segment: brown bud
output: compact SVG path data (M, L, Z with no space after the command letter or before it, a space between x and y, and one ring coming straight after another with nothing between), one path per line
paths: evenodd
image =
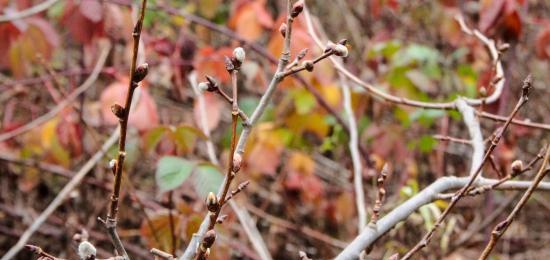
M299 60L303 59L307 54L309 49L307 48L302 49L298 54L297 57L298 61Z
M236 47L233 52L233 56L237 62L238 61L239 63L243 63L246 57L246 53L242 47Z
M219 208L219 203L216 195L212 192L210 192L207 196L206 203L207 207L210 212L216 212Z
M282 23L280 27L279 26L279 31L283 37L283 38L286 37L287 24L286 23Z
M210 83L208 82L200 82L197 87L198 87L198 88L201 92L208 91Z
M213 229L206 232L203 238L203 244L206 248L210 248L213 244L215 241L216 237L216 233Z
M217 224L221 224L227 219L228 215L224 214L225 215L221 215L216 221Z
M207 83L207 91L212 92L217 91L219 86L217 82L213 77L206 75Z
M337 44L334 49L334 53L336 56L347 57L348 55L348 50L346 46L341 44Z
M235 173L239 172L239 171L241 167L242 161L242 157L239 153L235 153L233 157L233 166L232 171Z
M312 61L311 60L307 60L303 62L303 65L306 70L310 72L313 71L314 67L314 65Z
M291 11L291 17L294 18L298 16L303 10L304 6L304 1L302 0L300 0L294 4Z
M517 176L519 173L520 175L523 170L523 162L520 160L516 160L511 163L512 174L513 176Z
M234 63L232 59L226 56L224 58L225 67L228 72L232 72L235 68L235 67Z
M529 93L532 86L532 76L530 73L525 79L523 83L522 90L522 95L524 98L528 98Z
M146 63L144 63L137 67L134 73L132 81L136 83L140 82L147 76L148 72L148 64Z
M119 118L120 119L124 118L125 114L125 109L120 105L115 103L111 106L111 110L115 116Z

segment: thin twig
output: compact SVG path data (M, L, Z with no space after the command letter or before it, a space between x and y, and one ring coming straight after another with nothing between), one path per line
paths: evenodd
M462 98L457 98L456 103L457 109L462 115L463 120L467 127L471 140L471 145L473 149L471 163L470 171L470 175L474 174L476 169L479 167L483 158L485 148L482 134L479 122L475 114L475 110Z
M27 229L19 239L19 240L2 258L2 260L8 260L13 259L16 255L23 247L34 233L47 219L65 200L91 169L100 161L111 146L114 145L119 136L118 129L116 130L102 146L82 167L72 178L57 195L56 197L48 206L33 222L31 226L27 228Z
M443 223L444 219L448 216L450 212L458 202L466 193L479 176L484 165L499 142L513 119L519 110L528 100L529 93L532 86L532 80L530 74L524 81L521 95L514 109L508 118L502 129L493 136L491 143L483 157L483 159L475 171L470 176L469 182L458 191L453 197L448 206L440 216L428 233L424 235L422 239L406 254L400 259L404 260L409 259L417 252L421 249L427 246L438 227Z
M448 191L464 187L471 180L471 176L461 177L448 176L440 178L409 199L392 210L378 221L376 227L367 226L364 231L355 238L346 247L335 259L340 260L357 259L362 251L371 246L374 242L393 228L399 223L406 220L409 216L421 207L434 201L439 199L439 194ZM509 181L499 186L497 189L502 190L524 190L531 186L532 181ZM472 185L476 187L495 184L500 180L481 178ZM550 191L550 182L542 182L536 189L539 190Z
M21 19L41 12L46 10L52 6L57 2L60 0L48 0L41 3L26 9L16 12L3 15L0 15L0 23L12 21Z
M541 159L542 159L544 155L547 148L543 147L539 152L536 157L531 160L524 168L519 171L515 172L513 171L505 177L492 184L480 186L470 190L464 195L469 196L474 196L482 194L490 190L495 190L504 183L508 182L512 179L526 172L531 170L536 163ZM446 194L440 194L438 199L448 199L452 198L455 194L450 193Z
M394 96L362 80L346 69L344 65L338 60L333 57L330 58L336 70L342 73L347 77L360 86L369 94L377 98L394 104L429 109L456 109L456 104L454 101L442 103L437 103L425 102ZM496 70L500 71L501 66L498 49L493 40L488 39L482 34L475 30L474 36L484 43L490 51L491 56L496 65ZM306 7L304 10L304 16L306 21L307 29L309 34L317 45L322 48L324 47L323 43L315 31L311 15ZM495 91L491 96L480 99L466 99L467 103L472 106L477 106L483 103L488 104L497 100L500 95L501 91ZM546 130L550 130L550 124L533 123L528 120L512 120L511 123L518 125ZM476 111L476 115L497 121L506 122L508 118L484 112ZM500 89L500 84L504 85L503 73L497 73L494 79L499 79L497 82L498 89Z
M28 123L9 132L0 134L0 142L2 142L15 137L19 135L27 132L45 123L55 116L74 101L80 95L88 89L93 86L102 69L104 65L110 49L110 46L104 46L100 52L99 56L98 61L95 65L93 70L84 82L63 100L45 114L35 119Z
M248 126L244 126L235 149L232 155L232 159L241 158L244 152L244 147L250 134L252 127L259 119L265 110L277 86L284 78L281 72L283 72L290 60L290 44L292 23L294 18L291 15L291 0L287 1L287 9L288 13L286 23L285 37L283 50L275 73L266 91L260 100L258 105L249 119L250 123ZM206 233L210 226L212 221L217 221L214 218L207 216L203 221L199 229L190 242L184 254L180 259L190 259L193 257L195 249L198 248L198 241L201 236ZM226 185L231 174L228 174L224 179L222 186L219 193L226 194L228 189ZM221 199L224 197L217 196Z
M358 232L361 232L367 223L367 216L365 198L363 183L363 171L360 157L358 147L359 140L357 130L357 125L351 102L350 86L347 83L345 78L340 74L339 74L342 87L344 108L348 119L348 123L350 131L349 149L350 151L353 167L353 180L354 184L355 200L358 216Z
M376 200L373 209L373 215L370 221L369 225L377 226L376 225L376 224L380 216L380 212L385 199L385 197L386 191L384 186L389 170L388 164L384 164L384 165L377 179L377 185L378 191Z
M237 202L228 198L229 204L237 216L244 230L257 253L259 254L262 259L272 259L268 249L248 211L244 207L239 206ZM199 124L202 130L208 138L205 142L206 142L208 158L214 165L219 165L214 146L210 137L210 130L206 123L207 116L206 113L206 108L203 95L197 85L195 73L191 73L188 77L197 98L197 102L199 102L199 113L201 118ZM248 122L248 117L239 108L239 115L243 123ZM224 98L232 105L232 99L224 93L223 94ZM218 88L221 92L221 88Z
M166 252L160 250L156 248L152 248L150 252L155 256L155 259L162 258L160 259L171 260L175 259L174 256Z
M531 196L538 185L550 170L547 166L550 158L550 149L547 149L542 164L531 185L525 192L520 200L516 205L512 211L505 220L496 225L491 233L491 236L490 240L480 256L477 260L484 260L488 258L491 252L500 238L506 231L521 210L527 202Z
M147 64L142 65L138 68L136 64L138 56L140 39L145 12L147 4L147 0L143 0L141 5L140 14L133 31L133 51L130 72L130 77L127 95L125 101L124 108L117 104L113 105L112 109L114 114L119 118L120 126L120 136L118 146L118 155L114 165L115 180L113 184L113 192L110 198L110 204L108 213L104 223L106 227L117 252L122 255L124 259L129 260L129 257L116 231L119 200L122 178L122 171L126 154L125 149L128 122L134 91L139 86L139 82L143 80L147 74Z

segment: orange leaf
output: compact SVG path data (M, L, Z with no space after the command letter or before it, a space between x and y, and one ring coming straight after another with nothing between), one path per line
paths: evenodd
M273 20L271 16L265 8L265 0L259 0L245 3L241 3L235 11L229 21L229 26L235 30L239 35L243 36L246 40L255 41L262 35L264 27L270 29L273 25Z

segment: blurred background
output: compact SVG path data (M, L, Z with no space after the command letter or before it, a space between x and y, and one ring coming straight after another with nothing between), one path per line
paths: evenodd
M238 46L244 47L247 57L239 75L240 108L250 116L276 69L272 61L280 56L283 40L278 29L284 18L285 1L272 0L202 1L149 0L142 36L142 60L149 64L149 74L140 89L139 101L131 115L118 231L134 259L150 259L150 247L180 254L207 211L203 199L219 187L227 161L230 139L231 106L217 94L195 92L193 85L204 80L204 75L214 76L229 93L229 79L223 60ZM45 10L25 18L0 22L0 255L6 252L86 161L101 147L119 123L109 108L115 102L122 103L126 92L132 48L131 34L138 1L64 0L60 1L0 0L0 14L4 16L48 2L54 3ZM454 17L460 13L469 27L478 29L488 37L511 45L502 57L506 84L500 100L482 109L506 117L517 103L523 78L532 73L534 80L533 96L516 117L549 124L550 98L550 2L545 0L420 1L378 0L307 0L307 4L322 37L333 41L348 39L349 56L344 59L345 66L361 79L397 96L426 101L452 101L458 96L474 97L492 93L493 64L484 43L462 32ZM270 106L253 131L246 148L243 167L234 185L249 179L251 184L234 199L250 214L274 259L297 259L300 249L316 260L332 258L357 235L357 220L348 134L337 118L344 119L342 83L331 63L327 59L317 64L311 73L301 71L302 81L288 77L278 88ZM436 135L470 139L459 112L397 106L373 98L361 88L350 83L352 108L357 122L359 142L370 158L362 158L366 202L369 216L377 194L376 177L385 162L390 165L382 216L441 176L466 176L470 166L471 149L468 145L437 140ZM77 259L73 235L86 229L102 258L112 255L112 244L97 217L105 215L113 178L107 164L117 152L113 146L62 204L28 241L59 257ZM518 197L518 191L495 191L461 201L431 242L429 253L419 254L417 259L471 259L478 256L488 239L491 229L510 211ZM496 248L493 259L546 259L550 258L549 193L537 192ZM380 259L408 251L433 224L448 202L440 200L425 206L376 242L367 259ZM486 167L484 177L499 178L509 173L511 161L533 159L549 136L549 131L515 126L508 131L493 154L495 167ZM232 209L226 207L227 220L216 228L219 235L210 259L259 259ZM303 14L297 18L293 28L292 55L307 47L309 59L323 53L309 36ZM483 118L480 123L486 139L501 125ZM32 122L60 106L79 91L69 104L40 124ZM104 65L97 65L107 45L111 45ZM23 250L16 259L31 259L31 253ZM29 130L18 134L9 133L31 123ZM497 210L504 212L490 221L483 221Z

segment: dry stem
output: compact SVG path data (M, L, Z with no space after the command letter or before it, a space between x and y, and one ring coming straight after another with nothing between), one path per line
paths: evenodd
M513 119L521 107L528 101L528 97L532 82L530 74L525 80L522 87L522 92L519 100L502 129L495 134L491 141L491 143L484 156L483 159L475 171L470 175L470 179L467 184L460 189L453 197L448 206L438 219L431 230L404 256L400 259L404 260L409 259L417 252L421 249L427 246L434 234L435 230L439 227L450 212L458 202L466 193L479 176L484 165L499 142Z
M490 240L478 260L483 260L487 259L501 236L505 233L507 229L531 196L538 185L550 170L547 166L550 158L550 149L547 149L541 166L531 185L525 192L520 200L516 205L512 211L505 220L496 225L492 231Z

